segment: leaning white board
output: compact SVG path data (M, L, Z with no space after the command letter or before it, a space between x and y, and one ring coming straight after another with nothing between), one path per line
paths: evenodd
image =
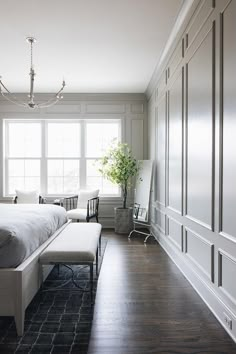
M140 168L139 172L136 178L135 188L134 203L135 203L139 204L141 209L145 210L145 221L148 221L149 204L150 198L151 185L152 177L153 161L151 160L140 160L139 162Z

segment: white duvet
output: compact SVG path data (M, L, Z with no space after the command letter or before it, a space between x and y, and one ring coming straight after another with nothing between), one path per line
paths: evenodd
M60 227L67 222L67 217L65 209L59 206L43 204L0 204L0 268L9 268L16 267L20 264L27 258Z

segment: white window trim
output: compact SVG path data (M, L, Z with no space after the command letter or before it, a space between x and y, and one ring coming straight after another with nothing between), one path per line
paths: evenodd
M8 161L12 159L27 160L27 159L34 160L40 160L40 193L46 197L51 198L58 197L62 197L70 194L47 194L48 187L47 184L47 161L51 159L78 159L80 162L80 189L86 189L86 161L88 160L101 159L97 156L91 157L86 157L86 128L87 124L96 123L107 123L105 124L119 123L119 135L118 139L122 142L123 132L123 119L119 118L105 119L77 119L55 118L51 119L49 118L45 119L39 118L34 119L26 118L7 118L3 120L3 169L2 173L3 181L3 194L4 198L10 198L14 195L8 193L9 188L8 185ZM81 126L80 147L80 157L71 157L67 158L61 157L47 157L47 123L54 123L62 121L67 123L80 122ZM9 133L9 123L21 123L19 122L26 123L32 122L33 123L40 122L41 126L41 157L9 157L8 145ZM102 200L121 199L121 191L119 187L119 194L102 194Z

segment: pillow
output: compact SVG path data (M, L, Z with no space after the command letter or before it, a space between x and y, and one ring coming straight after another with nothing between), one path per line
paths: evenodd
M87 208L87 202L88 200L93 198L98 197L99 191L99 189L95 190L81 190L79 191L78 200L77 208L82 209Z
M30 191L16 190L17 202L19 204L39 204L39 192L35 190L36 191Z

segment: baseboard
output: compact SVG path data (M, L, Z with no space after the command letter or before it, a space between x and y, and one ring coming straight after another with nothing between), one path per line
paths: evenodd
M189 282L205 303L232 339L236 342L236 314L224 303L222 298L216 292L213 287L206 283L202 277L197 273L183 254L177 251L165 235L162 234L158 228L153 225L152 228L155 237L160 245L176 265L180 270ZM227 326L225 322L225 314L232 320L232 329L230 330Z

